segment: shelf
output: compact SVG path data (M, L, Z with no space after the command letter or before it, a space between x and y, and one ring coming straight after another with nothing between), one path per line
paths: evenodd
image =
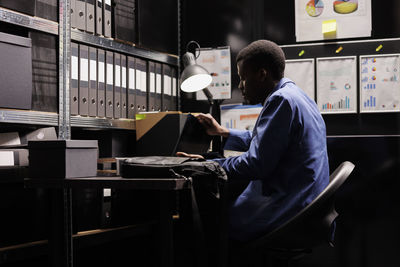
M4 8L0 8L0 21L1 21L21 26L40 31L56 35L58 35L58 29L59 27L57 22L52 21L37 17L34 17L14 11Z
M103 229L98 229L90 231L81 232L73 235L74 245L77 249L81 249L98 246L110 242L114 242L125 239L140 236L152 234L153 229L156 225L156 221L148 221L150 222L133 225ZM4 247L0 247L0 265L8 263L13 263L37 257L48 255L49 248L48 245L48 240L41 240Z
M86 33L76 29L71 29L71 40L77 41L83 43L96 46L100 48L111 50L118 52L125 53L131 55L168 64L178 66L179 62L178 56L161 53L159 52L151 51L136 47L135 46L119 42L112 39L101 37Z
M27 188L115 188L139 190L171 191L189 189L191 185L190 181L186 178L133 178L111 177L97 176L99 177L75 178L47 178L43 179L37 178L25 178L24 183Z
M41 125L58 126L58 114L49 112L30 111L22 110L16 110L0 109L0 123L4 122L13 123L19 123L28 124Z
M113 119L107 118L87 117L75 116L71 116L71 120L70 118L72 128L73 127L89 127L117 129L134 130L136 129L135 124L135 120L131 119Z

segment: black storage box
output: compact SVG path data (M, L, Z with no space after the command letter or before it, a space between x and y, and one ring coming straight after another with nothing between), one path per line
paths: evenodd
M36 0L0 0L0 7L4 7L13 10L23 13L33 16L35 15L35 12Z
M29 176L32 178L64 178L87 177L96 176L97 168L98 148L98 144L97 140L50 140L46 141L28 141L29 155Z
M31 39L0 32L0 62L2 63L0 67L0 82L1 86L0 95L0 107L8 108L27 109L31 109L32 97L32 62Z

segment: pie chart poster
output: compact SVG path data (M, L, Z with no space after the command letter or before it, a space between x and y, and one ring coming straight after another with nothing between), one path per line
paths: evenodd
M323 40L325 39L322 30L323 21L336 20L337 25L336 36L329 36L329 38L342 39L346 38L369 37L371 36L372 23L371 22L371 0L344 0L340 1L330 0L294 0L295 4L296 36L296 41L299 42L306 41Z

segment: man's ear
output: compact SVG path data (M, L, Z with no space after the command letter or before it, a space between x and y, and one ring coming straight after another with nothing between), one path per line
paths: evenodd
M258 77L262 82L266 80L265 79L267 78L268 73L266 69L262 68L258 71Z

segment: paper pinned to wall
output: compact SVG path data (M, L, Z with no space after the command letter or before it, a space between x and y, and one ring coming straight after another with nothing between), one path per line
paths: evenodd
M317 103L322 114L333 113L357 113L357 67L355 55L350 57L317 58Z
M315 78L314 63L314 59L301 59L297 60L286 60L285 72L284 76L294 81L296 85L302 89L311 99L315 100Z
M231 99L231 62L230 47L220 47L218 48L201 48L199 56L196 60L199 65L203 67L211 74L212 78L212 83L208 88L212 94L214 99ZM208 100L202 90L196 93L196 100Z
M400 54L394 54L390 55L380 55L360 56L360 112L396 112L400 111L400 79L399 75L400 67Z
M295 4L296 38L296 42L319 40L336 38L341 39L346 38L363 37L367 37L371 36L372 23L371 16L371 0L294 0ZM336 24L336 34L324 35L323 26L330 20L335 20Z

